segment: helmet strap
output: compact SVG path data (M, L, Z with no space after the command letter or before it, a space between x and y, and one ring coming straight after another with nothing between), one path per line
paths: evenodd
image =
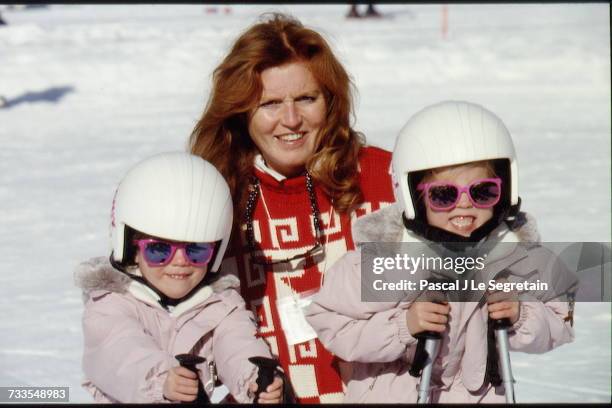
M518 219L521 213L520 210L521 205L522 201L520 197L518 197L518 199L517 204L510 206L507 212L507 215L505 220L507 223L511 223L515 221L515 220L518 221ZM507 225L511 226L510 224Z

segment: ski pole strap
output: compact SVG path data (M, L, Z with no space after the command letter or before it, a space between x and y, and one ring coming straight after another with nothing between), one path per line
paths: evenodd
M297 402L296 396L288 377L286 376L284 372L279 371L278 373L281 377L283 380L283 398L282 403L287 404L296 404Z
M499 357L496 346L495 329L506 328L511 326L510 320L506 318L502 319L496 319L494 320L489 318L487 326L487 357L485 377L484 384L490 384L496 387L502 385L503 382L499 372Z
M574 322L574 318L575 298L575 293L568 293L568 313L566 317L565 316L564 321L568 321L570 322L570 326L573 327Z
M179 361L180 365L195 373L197 377L198 383L198 389L197 396L195 400L191 402L182 402L189 404L210 404L210 400L204 389L202 382L200 380L198 370L195 366L207 360L199 356L190 354L179 354L174 357Z
M427 353L425 350L425 339L419 337L418 341L413 361L411 366L409 369L409 374L414 377L420 377L425 362L427 358Z
M274 377L277 376L281 377L283 381L283 403L292 404L296 402L293 390L284 372L279 369L279 362L274 359L263 357L250 357L248 360L258 367L258 376L256 382L258 387L254 397L253 404L255 405L259 405L258 401L260 393L265 391L268 386L274 381Z
M414 377L420 377L428 357L429 357L427 352L425 349L425 344L428 339L440 339L441 337L440 333L435 332L431 331L425 331L415 335L418 341L414 356L413 361L409 370L409 374Z

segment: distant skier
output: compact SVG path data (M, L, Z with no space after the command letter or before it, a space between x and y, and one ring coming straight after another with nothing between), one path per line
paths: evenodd
M357 18L361 17L357 9L357 5L358 4L355 3L351 4L348 14L345 16L348 18Z
M380 17L382 16L375 8L373 3L368 3L367 9L366 10L365 17Z
M3 19L1 11L0 12L0 25L7 25L7 22Z
M346 17L349 18L373 17L382 17L382 13L381 15L375 8L373 4L374 3L369 3L368 2L366 11L364 15L359 14L357 7L357 3L352 3L348 13Z

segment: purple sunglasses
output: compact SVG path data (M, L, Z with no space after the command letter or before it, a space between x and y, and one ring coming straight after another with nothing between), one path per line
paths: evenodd
M139 239L132 242L137 245L145 260L150 267L157 267L164 266L170 263L178 249L182 249L190 265L199 267L207 265L211 261L216 245L214 242L195 243L187 242L173 242L157 239Z
M422 183L417 186L417 190L424 191L430 207L436 211L449 211L456 207L463 192L466 193L473 206L480 209L491 208L499 202L501 195L501 188L502 180L499 178L481 178L473 181L467 185L461 186L451 182L445 181L439 181L428 183Z

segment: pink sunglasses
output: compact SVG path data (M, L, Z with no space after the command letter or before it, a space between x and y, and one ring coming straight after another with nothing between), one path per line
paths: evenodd
M467 185L461 186L451 182L445 181L439 181L428 183L422 183L417 186L417 190L421 191L425 191L425 195L429 205L434 211L449 211L455 208L460 199L461 195L465 192L473 206L480 209L490 208L494 206L499 202L501 195L501 188L502 180L499 178L484 178L475 180Z
M157 239L141 239L132 241L137 245L145 260L150 267L157 267L164 266L170 263L178 248L184 251L185 257L191 265L200 267L207 265L211 260L217 243L211 242L197 243L185 242L181 243L177 242L173 242Z

